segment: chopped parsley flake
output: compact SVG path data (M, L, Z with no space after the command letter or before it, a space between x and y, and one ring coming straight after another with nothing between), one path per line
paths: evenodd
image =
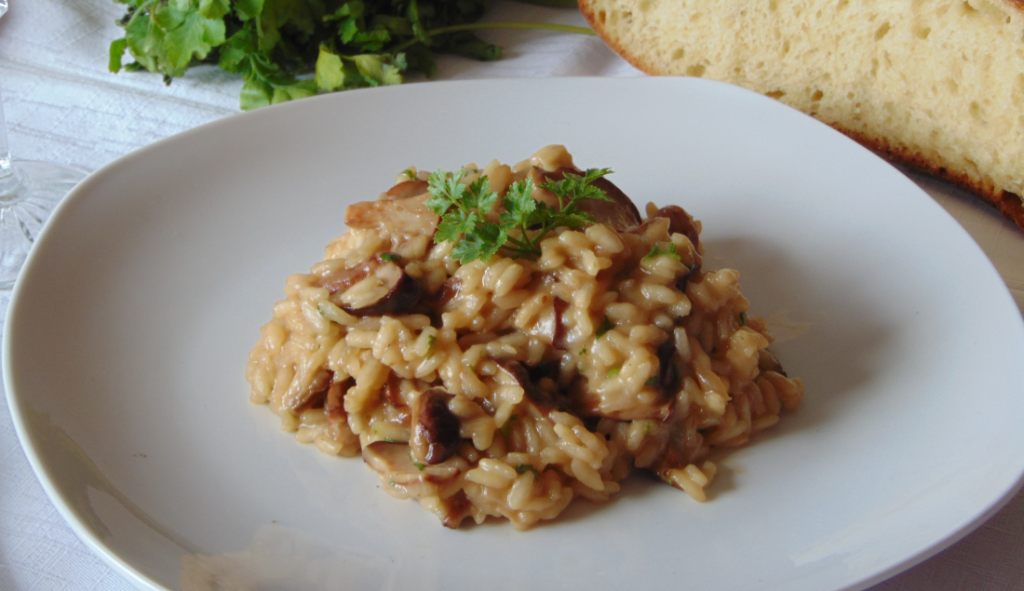
M386 252L381 254L380 253L380 258L385 261L392 262L401 262L401 256L390 252Z
M616 376L620 373L621 369L620 367L614 367L607 372L607 377L611 378Z
M508 437L510 432L513 421L518 420L518 414L512 414L509 418L501 428L500 431L504 437Z
M521 475L527 472L533 472L535 476L539 478L541 474L535 467L530 464L525 463L517 466L516 469L517 473Z
M667 250L661 250L656 244L648 254L644 256L643 260L648 260L655 257L664 255L665 256L669 256L677 260L681 258L679 254L677 254L676 246L674 243L670 243Z

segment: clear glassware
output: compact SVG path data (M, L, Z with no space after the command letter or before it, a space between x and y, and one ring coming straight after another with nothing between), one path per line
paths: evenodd
M0 96L0 291L11 289L20 270L24 263L46 220L61 199L87 174L83 171L72 167L48 162L12 160L6 136L6 125ZM0 0L0 18L8 10L8 0Z

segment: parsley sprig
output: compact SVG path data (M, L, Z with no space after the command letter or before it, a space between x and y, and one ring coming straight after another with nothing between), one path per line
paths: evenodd
M487 261L501 249L513 258L531 258L541 256L540 243L549 232L559 227L580 228L595 221L591 215L580 209L580 203L587 200L611 201L604 191L591 183L612 172L606 169L589 169L581 175L566 172L561 180L544 182L541 186L555 195L558 201L558 209L533 199L534 185L530 178L509 185L502 203L505 211L498 214L497 223L488 220L488 215L500 197L491 189L487 177L482 176L469 183L462 182L466 175L465 169L451 174L441 171L431 174L428 183L429 197L425 205L441 218L434 240L438 242L456 242L451 255L464 263L479 259Z
M499 60L502 48L476 37L475 30L495 28L523 28L594 34L589 28L552 23L477 22L487 12L487 0L114 0L126 6L126 14L118 22L125 29L124 36L110 43L109 68L112 72L143 69L162 74L167 83L197 64L213 64L244 79L239 102L243 110L329 92L402 83L409 74L419 73L431 78L436 72L435 54L452 53L480 60ZM569 0L534 0L540 2L575 4ZM134 60L124 63L126 54Z

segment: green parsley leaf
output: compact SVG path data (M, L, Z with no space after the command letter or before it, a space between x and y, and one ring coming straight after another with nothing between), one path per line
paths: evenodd
M488 7L489 0L395 0L391 2L359 0L115 0L126 5L126 14L118 22L126 34L110 43L108 68L113 72L144 69L163 75L168 82L199 63L217 62L221 68L244 78L240 107L248 109L318 93L402 83L408 73L435 75L435 53L454 53L482 60L499 59L501 48L477 38L474 29L507 27L544 29L593 34L589 29L550 23L477 23ZM126 51L135 61L126 64L122 61ZM309 72L316 72L315 82L306 83ZM325 51L339 59L325 58L320 52Z
M620 367L615 367L609 370L608 370L607 374L606 374L608 378L612 378L617 376L620 373L621 369Z
M535 467L530 464L523 463L525 464L519 464L516 468L516 472L521 475L527 472L533 472L536 478L541 478L541 473Z
M456 242L451 254L463 263L479 259L486 261L502 250L512 258L537 257L541 254L540 243L548 233L559 227L579 228L594 222L593 217L579 209L579 202L589 199L610 200L601 189L592 185L594 181L610 173L610 169L591 169L580 175L567 172L562 180L541 185L555 194L559 201L559 208L555 209L533 199L534 186L531 178L516 182L508 187L502 205L505 211L499 214L497 223L488 221L487 214L491 212L499 197L490 189L487 177L483 175L469 184L462 182L466 174L465 170L450 174L440 171L431 175L428 184L429 197L425 206L442 218L434 237L435 242Z
M385 252L380 255L380 258L385 261L392 262L401 262L401 256L390 252Z
M650 378L645 382L645 386L658 386L660 382L660 380L659 376L653 376Z
M677 260L680 260L680 256L677 252L676 246L674 243L670 243L666 250L661 250L656 244L648 254L643 257L643 260L648 260L658 256L669 256Z

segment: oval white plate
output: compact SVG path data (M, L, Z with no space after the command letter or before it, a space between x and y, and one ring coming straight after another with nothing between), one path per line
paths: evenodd
M824 590L862 588L936 553L991 515L1020 485L1024 462L1024 329L1018 312L996 272L962 229L904 176L840 134L769 99L729 86L693 79L554 79L421 84L314 98L218 121L131 154L95 173L61 205L18 283L4 335L5 378L12 412L29 459L48 493L82 539L138 586L173 589L213 580L256 588L577 589L667 588ZM565 143L584 167L612 166L615 182L638 202L679 203L704 222L708 265L737 267L754 313L773 318L779 332L796 337L775 346L789 373L805 379L807 398L777 429L727 457L706 505L644 477L633 477L614 501L601 507L579 501L558 521L521 534L499 523L450 531L413 503L391 499L359 459L330 458L280 432L270 411L247 402L245 358L289 274L308 270L329 240L342 232L346 204L376 197L405 166L448 169L493 158L515 163L547 143Z

